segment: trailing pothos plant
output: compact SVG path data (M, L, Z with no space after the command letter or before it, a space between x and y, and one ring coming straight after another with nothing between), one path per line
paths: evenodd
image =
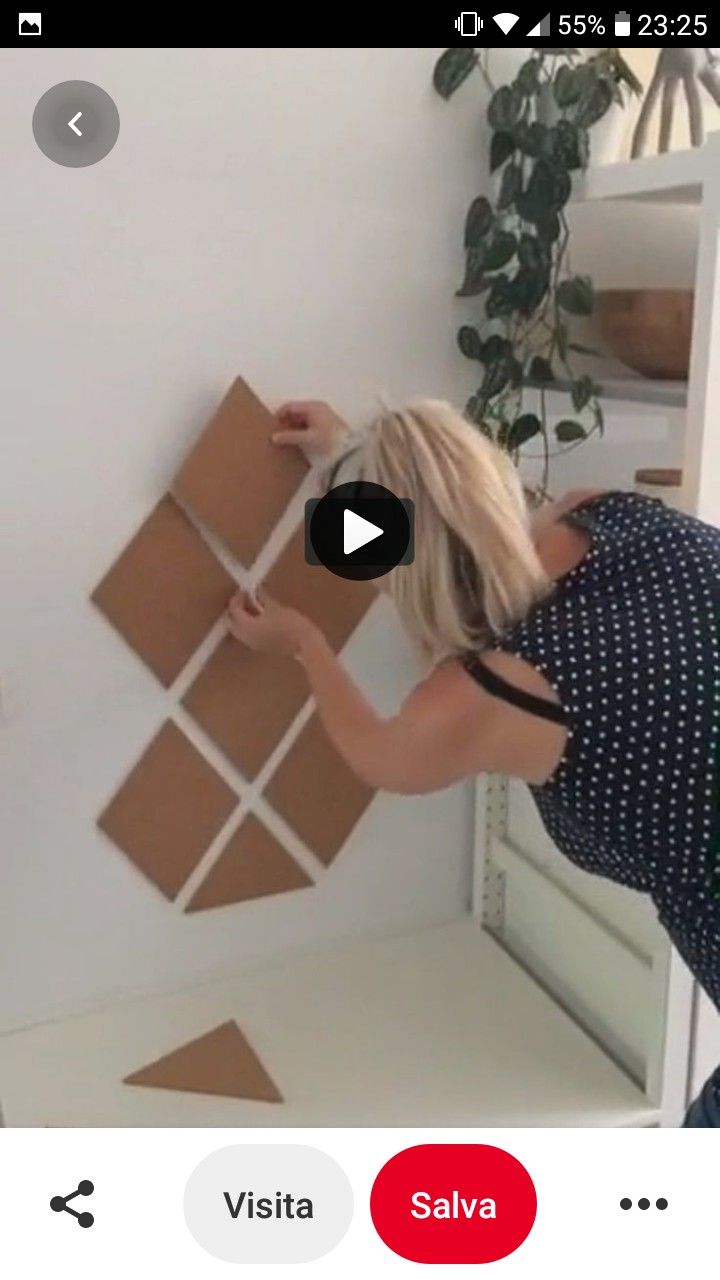
M481 365L482 381L466 406L466 415L513 455L535 436L540 439L544 464L541 490L546 488L550 456L555 446L573 447L604 428L598 386L590 376L574 372L574 356L598 354L575 340L571 327L573 317L587 317L593 310L592 279L571 273L568 259L569 233L565 212L571 194L573 174L588 167L591 130L615 102L624 103L624 91L640 92L641 86L617 50L605 50L582 61L577 50L538 50L521 66L512 82L495 87L488 72L488 50L458 48L445 51L434 68L434 87L447 100L472 73L480 73L490 95L486 114L490 129L490 171L496 178L494 195L477 195L467 214L464 233L465 271L458 297L483 299L484 313L479 327L464 323L457 335L462 354ZM549 439L545 392L559 385L569 393L573 413L554 424L554 442ZM522 392L527 385L539 389L538 413L524 411Z

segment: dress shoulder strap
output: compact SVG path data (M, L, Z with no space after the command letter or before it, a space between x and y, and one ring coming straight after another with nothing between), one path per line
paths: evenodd
M463 666L470 676L490 694L536 716L558 724L565 725L569 723L567 714L562 706L549 700L520 689L487 667L479 655L472 654L463 659Z

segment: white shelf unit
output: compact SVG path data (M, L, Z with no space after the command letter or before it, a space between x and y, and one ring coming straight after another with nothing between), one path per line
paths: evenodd
M720 1020L657 925L650 904L640 896L579 871L560 856L543 831L529 795L522 785L489 779L480 805L486 818L478 838L476 912L493 933L633 1077L659 1110L661 1123L678 1124L690 1095L700 1082L693 1063L720 1061ZM590 170L576 192L576 201L658 202L699 207L694 319L689 383L650 381L632 377L606 380L602 394L613 399L683 410L683 505L704 519L720 526L720 148L720 134L711 135L704 147Z
M704 147L645 157L627 162L600 166L588 171L578 186L574 198L579 201L596 200L613 200L654 201L670 204L698 204L702 202L712 166L718 160L718 136L711 135Z
M686 382L678 381L655 381L635 376L630 375L619 377L615 376L598 379L601 398L628 403L636 403L684 411L687 405L688 386ZM569 392L572 386L570 379L557 379L546 389L552 394ZM527 383L533 389L540 390L540 384Z

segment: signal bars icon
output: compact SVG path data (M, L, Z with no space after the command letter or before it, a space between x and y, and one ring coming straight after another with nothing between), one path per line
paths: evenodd
M464 11L455 19L455 29L464 37L476 37L483 28L483 20L476 12ZM491 18L506 35L519 20L519 16L511 13L499 13Z

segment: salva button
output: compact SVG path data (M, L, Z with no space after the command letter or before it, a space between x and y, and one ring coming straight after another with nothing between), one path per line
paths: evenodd
M212 1256L233 1263L304 1263L321 1258L337 1246L349 1228L353 1212L353 1194L348 1178L340 1166L328 1154L307 1145L235 1145L217 1150L203 1160L189 1177L184 1196L184 1212L187 1225L196 1242Z
M392 1157L378 1174L371 1191L371 1215L377 1233L391 1250L409 1261L426 1264L478 1264L497 1261L513 1253L526 1239L535 1221L537 1206L536 1190L528 1171L513 1155L495 1146L479 1144L438 1144L411 1147Z

